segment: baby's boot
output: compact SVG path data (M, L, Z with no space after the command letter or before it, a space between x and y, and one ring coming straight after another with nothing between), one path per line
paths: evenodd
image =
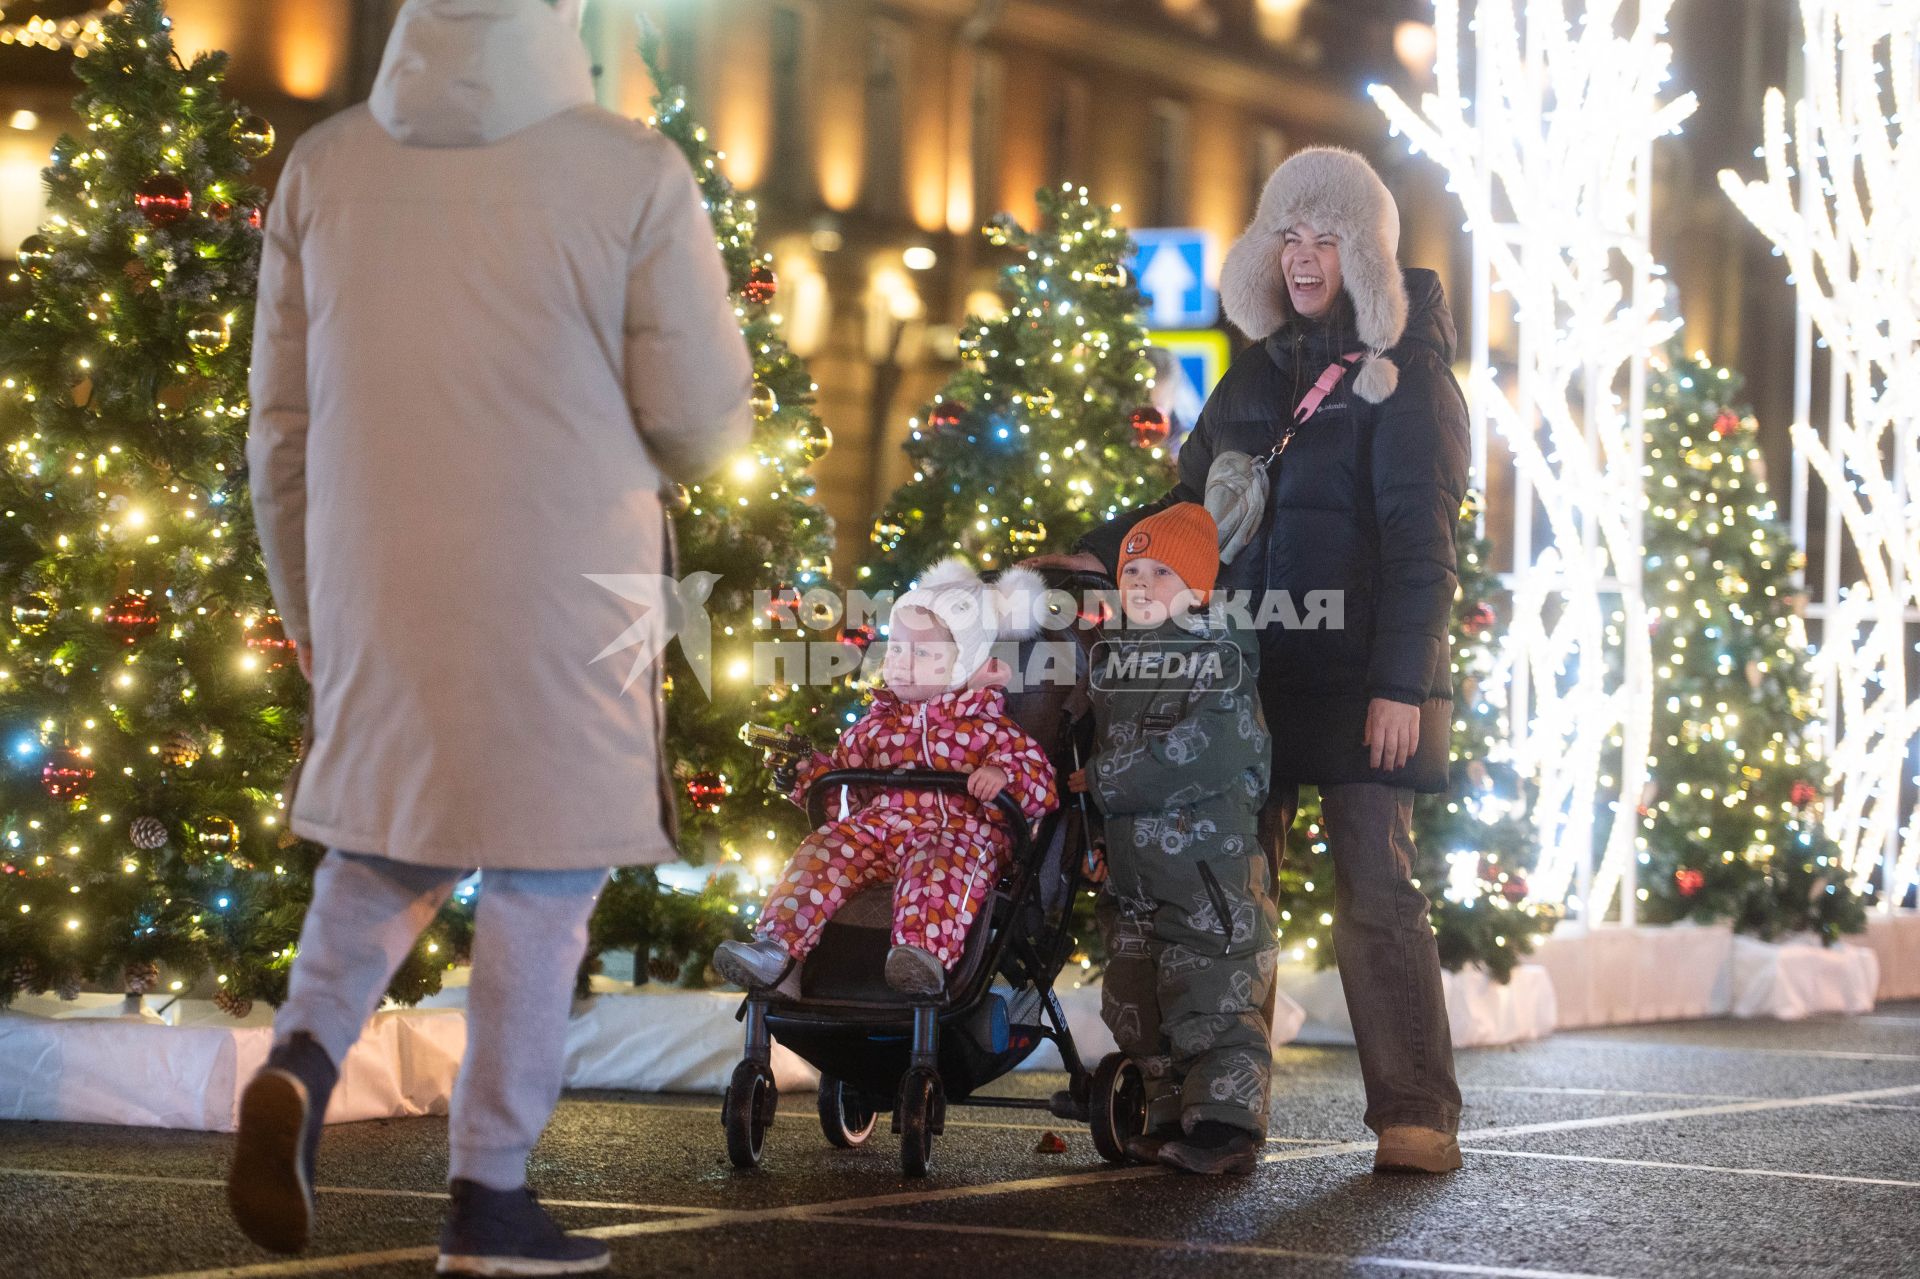
M783 998L796 999L800 998L799 964L779 942L761 939L750 942L726 941L716 949L713 964L717 972L728 981L745 989L770 992Z
M912 945L896 945L889 953L885 967L885 981L894 990L904 994L919 996L937 996L946 989L946 969L941 960L930 951Z

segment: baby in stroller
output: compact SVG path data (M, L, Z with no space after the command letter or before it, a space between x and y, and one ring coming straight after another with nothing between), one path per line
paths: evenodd
M1013 671L994 651L996 643L1032 637L1043 623L1045 583L1032 569L1011 568L989 586L963 561L950 557L926 572L894 605L882 666L884 680L862 717L844 733L830 755L816 750L800 767L789 797L804 807L810 782L832 769L936 769L970 774L966 795L879 786L857 790L841 816L816 829L801 843L763 906L753 942L727 942L717 950L713 964L722 976L740 986L798 999L800 966L835 912L867 884L891 878L895 882L893 931L884 975L891 988L913 996L939 995L963 955L970 927L999 877L1012 840L994 800L1007 788L1030 822L1057 805L1054 770L1043 748L1007 717L1004 691Z

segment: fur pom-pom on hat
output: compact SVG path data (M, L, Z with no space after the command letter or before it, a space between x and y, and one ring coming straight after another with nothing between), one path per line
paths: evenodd
M973 567L958 556L945 558L924 572L913 587L898 598L893 609L914 608L930 613L951 634L959 650L949 689L962 688L991 656L997 642L1030 639L1042 630L1048 613L1046 580L1033 569L1017 566L1003 570L991 584L983 581Z
M1286 230L1303 222L1338 237L1343 286L1354 306L1358 337L1369 351L1354 380L1355 392L1370 403L1384 402L1397 387L1398 369L1385 353L1399 343L1407 324L1408 300L1396 258L1400 233L1399 213L1391 194L1364 157L1342 148L1318 147L1302 150L1285 161L1268 180L1251 224L1227 255L1222 269L1221 296L1227 318L1253 340L1264 339L1293 317L1281 260Z

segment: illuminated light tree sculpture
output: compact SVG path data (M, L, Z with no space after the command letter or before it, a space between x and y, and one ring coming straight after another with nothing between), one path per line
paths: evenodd
M1666 96L1671 51L1662 38L1671 0L1619 1L1481 0L1472 17L1476 89L1470 101L1461 84L1461 52L1467 29L1457 0L1436 0L1436 87L1414 108L1383 85L1369 90L1396 130L1447 170L1449 188L1463 201L1474 254L1473 412L1475 484L1485 485L1488 424L1500 430L1515 460L1513 607L1503 655L1515 764L1531 784L1539 858L1529 890L1545 903L1567 899L1586 920L1635 917L1633 812L1648 777L1654 675L1641 579L1641 427L1648 362L1676 326L1662 317L1666 292L1648 243L1651 149L1694 111L1693 95ZM1489 310L1503 295L1518 335L1517 370L1504 385L1493 368ZM1532 532L1542 517L1552 541L1536 549Z
M1770 90L1764 104L1763 178L1748 183L1731 171L1721 173L1722 189L1787 260L1799 305L1793 481L1795 530L1804 549L1812 478L1826 501L1820 598L1808 611L1821 623L1820 648L1832 791L1826 823L1856 888L1877 886L1882 907L1902 905L1920 882L1920 813L1900 814L1920 740L1920 700L1907 674L1916 608L1920 608L1920 509L1910 489L1920 476L1920 260L1912 220L1920 184L1920 8L1887 0L1802 0L1807 93L1789 116L1784 95ZM1815 341L1829 352L1823 428L1814 426Z

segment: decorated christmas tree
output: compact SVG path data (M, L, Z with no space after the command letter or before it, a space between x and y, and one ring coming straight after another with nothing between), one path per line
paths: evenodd
M1812 686L1793 576L1800 562L1777 504L1768 492L1755 421L1737 405L1740 381L1728 370L1673 350L1650 381L1646 442L1649 494L1645 533L1647 598L1659 612L1654 635L1656 670L1653 779L1640 806L1641 915L1651 921L1731 919L1739 930L1767 938L1810 930L1829 940L1864 927L1863 906L1838 867L1836 847L1820 828L1825 769L1810 749Z
M224 54L180 62L159 0L136 0L104 22L98 49L75 63L84 133L60 139L45 175L52 209L46 226L19 247L0 324L0 407L7 445L0 471L0 599L6 643L0 688L0 1003L19 993L100 984L132 993L193 987L205 975L229 1012L282 995L318 852L285 831L281 793L297 758L306 693L293 650L273 611L252 522L244 464L250 338L264 196L247 173L275 145L272 125L223 96ZM436 987L449 949L432 930L393 984L396 996L412 999Z
M1478 498L1469 496L1456 534L1458 589L1454 610L1452 652L1453 718L1448 791L1417 797L1414 810L1415 878L1432 903L1431 915L1443 966L1455 972L1475 962L1503 982L1559 913L1525 898L1532 856L1523 782L1504 761L1504 704L1498 692L1497 611L1498 584L1490 569L1490 548L1478 531ZM1301 811L1289 836L1287 863L1280 876L1281 946L1285 955L1326 968L1334 963L1331 934L1334 906L1333 869L1315 793L1303 788Z
M1046 551L1066 551L1081 534L1125 507L1161 496L1173 483L1167 421L1147 400L1152 368L1146 357L1139 296L1122 264L1132 253L1129 235L1082 188L1062 186L1038 192L1039 224L1030 231L1001 214L985 230L990 243L1012 254L1003 276L1003 315L968 318L961 330L961 367L910 430L905 449L915 468L911 480L894 492L872 530L873 557L859 569L859 586L868 591L901 590L922 570L947 555L960 553L985 572Z
M778 282L770 260L758 247L756 203L733 189L705 128L689 117L684 90L670 86L661 69L658 35L648 29L640 49L657 88L652 126L682 147L700 183L754 365L753 411L757 420L751 444L710 479L673 493L677 577L702 582L713 630L710 667L697 672L678 643L667 650L667 706L682 854L689 862L714 865L717 875L701 893L672 893L648 870L622 871L608 890L593 925L594 949L631 948L636 952L635 980L698 977L714 946L738 929L754 898L735 873L744 867L763 875L783 862L809 828L803 813L768 785L758 749L741 740L742 726L755 723L831 741L854 697L851 682L808 646L843 640L846 663L857 668L868 634L824 631L807 593L834 591L831 520L817 502L809 469L831 446L830 433L815 412L815 388L806 366L781 337Z

